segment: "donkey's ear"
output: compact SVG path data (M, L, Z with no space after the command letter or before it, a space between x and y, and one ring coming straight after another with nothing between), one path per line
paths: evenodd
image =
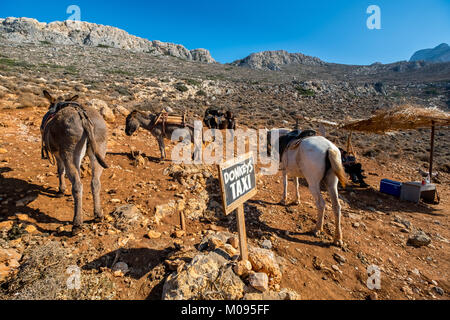
M76 95L66 100L67 101L75 101L79 99L79 95Z
M47 98L50 103L54 103L55 101L55 100L46 89L45 91L44 89L43 93L46 98Z

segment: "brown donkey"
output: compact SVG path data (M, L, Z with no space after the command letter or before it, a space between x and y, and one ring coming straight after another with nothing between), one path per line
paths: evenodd
M106 124L101 115L93 108L84 107L73 101L77 100L78 96L65 100L54 98L45 90L43 95L50 101L50 110L44 118L41 128L44 152L53 154L57 162L59 181L59 189L58 196L63 197L66 189L64 176L67 175L72 185L72 193L74 200L74 215L72 231L73 236L80 232L83 222L82 202L83 188L80 176L80 169L81 163L87 151L91 163L92 173L91 187L94 201L94 214L97 222L101 221L103 216L100 198L101 183L100 179L103 169L108 167L104 160L107 146L107 129Z

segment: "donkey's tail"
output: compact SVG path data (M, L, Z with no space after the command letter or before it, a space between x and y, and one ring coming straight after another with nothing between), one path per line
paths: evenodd
M102 156L100 155L98 151L98 147L96 141L94 137L93 126L91 122L87 117L80 115L81 117L82 124L83 128L87 134L88 139L88 143L92 150L97 160L102 167L106 169L109 167L106 163Z
M346 185L347 180L345 171L343 167L341 158L337 150L331 148L329 149L328 150L328 158L330 162L331 166L332 169L335 174L343 187L347 186Z

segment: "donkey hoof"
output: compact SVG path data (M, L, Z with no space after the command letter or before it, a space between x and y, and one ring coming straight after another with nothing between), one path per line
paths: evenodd
M312 232L315 238L316 237L320 237L322 234L322 230L316 230L318 229L314 230L312 231L314 232Z
M280 200L280 204L283 206L286 206L287 205L287 201L283 199L284 200Z
M72 236L74 236L79 235L82 231L82 227L80 226L73 226L72 229Z
M333 245L337 246L338 247L343 247L343 245L344 245L342 240L340 239L336 239L333 241Z
M105 220L104 216L96 216L94 220L95 223L100 223L104 221Z
M61 198L65 196L65 193L60 191L56 193L55 197L57 198Z

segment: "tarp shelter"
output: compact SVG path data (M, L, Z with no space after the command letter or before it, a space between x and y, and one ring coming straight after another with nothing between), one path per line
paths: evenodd
M392 132L407 130L415 130L425 128L431 128L431 143L429 171L430 179L432 178L435 127L445 127L450 126L450 113L441 110L437 108L424 108L408 105L403 105L388 109L381 109L376 111L370 118L359 120L352 120L341 123L332 122L323 120L304 117L299 118L335 127L335 128L352 132L356 131L368 133L384 134ZM351 144L351 133L348 142L348 148Z

